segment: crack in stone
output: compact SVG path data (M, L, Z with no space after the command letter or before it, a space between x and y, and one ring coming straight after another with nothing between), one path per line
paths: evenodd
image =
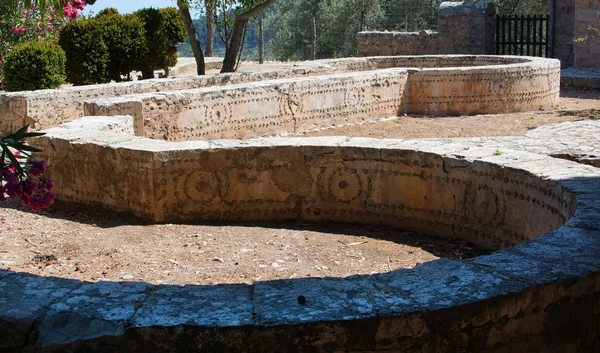
M517 282L521 283L529 287L535 286L535 284L526 281L512 276L504 271L500 270L488 265L476 263L463 259L455 259L462 263L479 269L491 274L495 275Z
M124 320L124 331L126 331L132 327L133 322L132 322L139 311L144 305L148 300L153 293L157 290L158 286L154 285L151 285L150 287L146 289L145 298L141 300L135 305L134 306L134 311L133 313L128 319Z
M259 325L258 319L258 315L256 309L256 303L255 294L256 286L254 282L250 285L250 298L249 298L252 304L252 321L255 326Z

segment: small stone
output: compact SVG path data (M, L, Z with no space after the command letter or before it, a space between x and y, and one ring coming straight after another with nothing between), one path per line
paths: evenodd
M127 274L123 276L120 278L126 280L131 280L135 278L134 276L130 274Z

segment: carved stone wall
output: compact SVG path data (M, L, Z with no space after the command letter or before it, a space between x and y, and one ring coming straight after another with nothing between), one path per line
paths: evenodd
M36 142L51 166L51 175L56 185L57 196L62 200L101 205L114 210L130 212L157 222L283 220L295 219L315 222L328 221L379 224L446 237L461 238L488 248L504 248L535 238L560 226L571 216L575 204L570 193L555 183L541 181L534 174L486 163L474 163L388 146L385 141L377 140L360 147L344 146L345 138L287 139L249 142L225 140L218 142L168 142L95 131L89 126L81 125L76 129L54 128ZM73 160L82 168L72 168Z
M395 68L306 78L268 81L223 87L206 88L94 100L85 103L85 114L89 116L130 114L135 119L135 135L171 141L225 138L244 138L294 133L326 127L364 122L408 112L416 114L451 115L516 112L554 107L558 102L560 74L559 61L549 59L485 56L427 56L423 57L383 57L331 62L332 70L359 70L369 66L377 68L390 67L419 67L419 69L405 69Z
M0 94L0 132L5 132L28 123L35 129L49 128L85 115L133 115L136 119L136 130L141 136L144 129L143 100L149 101L165 99L165 94L178 97L179 92L194 99L192 92L203 93L202 88L214 87L213 92L225 92L219 87L235 85L235 90L258 89L256 84L244 88L240 85L253 82L272 82L278 80L310 77L395 68L413 68L425 71L436 68L458 68L454 74L469 77L463 86L455 86L456 94L463 90L477 94L487 94L484 81L494 76L481 76L473 71L467 74L468 67L487 66L495 66L499 73L495 78L499 80L507 79L511 83L511 77L518 76L518 70L529 70L528 67L557 66L551 61L519 57L461 56L446 55L441 56L387 57L352 58L313 61L299 63L297 67L266 72L229 74L142 81L115 84L65 88L65 89ZM543 98L537 93L531 92L534 96L532 101L522 100L520 105L511 106L508 103L506 110L501 110L502 105L497 105L495 110L486 111L486 105L476 104L470 106L462 105L463 112L495 112L537 109L541 106L553 106L557 97L553 86L549 86L545 101L535 101ZM321 86L322 98L335 96L336 88L325 90L326 83L320 78L313 82ZM169 102L179 102L183 104L169 107L170 113L186 110L184 101L180 102L179 98L169 98ZM453 81L450 75L443 80L436 80L441 86L448 80ZM517 70L513 73L503 68L512 66ZM553 73L549 71L548 82L553 82ZM514 99L497 96L498 101ZM440 114L444 113L443 109L427 109L436 111ZM86 104L93 110L84 113ZM320 109L322 119L326 114L326 110ZM396 75L403 76L407 74L396 70ZM344 118L337 114L338 122L343 122ZM460 113L460 110L447 110L452 113ZM273 98L281 93L275 89ZM510 93L510 88L506 86L505 94ZM357 79L362 81L361 74L357 73ZM147 110L151 110L152 105L146 105ZM504 77L501 72L505 72L509 78ZM234 129L245 129L240 126ZM242 130L239 135L245 135ZM252 136L251 132L245 136Z
M238 85L133 97L133 101L128 101L124 98L93 101L86 103L86 115L113 115L130 114L134 117L136 135L171 141L225 138L245 138L292 133L338 125L356 123L399 114L409 109L403 101L408 78L407 70L390 69L379 71L333 75L310 78L263 82L254 84Z
M598 201L600 195L599 168L508 148L526 137L510 137L511 143L498 145L500 138L411 140L394 140L336 137L168 142L132 136L130 132L131 117L91 117L48 130L46 135L33 141L50 163L58 198L125 211L160 222L201 221L295 220L301 222L334 221L381 225L463 239L500 251L474 258L431 261L410 269L341 278L300 278L255 282L250 285L155 286L140 282L85 282L0 270L0 350L10 352L32 351L139 352L198 350L221 352L458 352L532 352L573 353L598 351L600 326L600 229ZM564 130L558 129L553 136L539 135L531 144L569 150L569 144L563 144ZM580 132L587 137L599 128L589 121ZM298 304L300 294L308 300Z
M495 54L495 27L496 6L491 2L445 2L440 5L438 21L438 31L425 30L418 32L361 32L357 35L358 47L358 54L362 56L403 55L463 54Z
M327 73L331 73L331 68L326 65L315 63L308 63L301 67L284 70L277 70L266 72L197 76L148 80L64 88L56 90L44 90L28 92L0 93L0 132L8 132L12 126L17 128L29 123L33 129L39 130L57 126L62 123L82 117L84 110L84 104L86 100L137 94L226 85L280 78L309 76Z

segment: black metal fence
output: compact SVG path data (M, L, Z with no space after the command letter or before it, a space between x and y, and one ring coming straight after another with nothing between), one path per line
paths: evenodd
M548 35L549 15L498 15L496 23L496 54L501 55L511 55L548 57L549 53L548 46Z

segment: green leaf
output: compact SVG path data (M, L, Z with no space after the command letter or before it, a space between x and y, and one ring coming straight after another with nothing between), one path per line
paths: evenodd
M29 127L29 125L26 125L14 133L7 136L11 137L16 140L21 140L23 135L27 130Z
M28 132L23 135L23 138L29 138L38 137L46 135L46 133L38 132Z
M18 151L24 152L22 151L37 152L41 152L41 150L35 147L28 145L22 145L16 149L20 150Z

